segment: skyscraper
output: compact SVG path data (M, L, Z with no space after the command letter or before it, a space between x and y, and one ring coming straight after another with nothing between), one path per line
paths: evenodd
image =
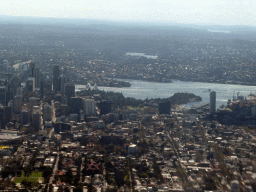
M0 87L0 104L4 106L6 106L7 102L6 104L7 100L6 102L7 97L6 99L7 95L7 91L5 86L1 86L3 87Z
M70 105L70 99L71 97L75 97L75 85L73 84L67 84L65 87L65 96L66 96L68 101L68 105Z
M215 91L211 91L210 94L210 114L212 115L216 113L216 92Z
M53 91L59 91L61 90L60 79L59 80L60 72L59 67L58 65L54 65L53 70Z
M20 86L21 88L21 80L16 76L15 76L11 79L10 84L10 85L13 91L13 94L16 95L17 94L17 90Z
M30 118L29 111L27 110L22 110L21 115L21 124L24 125L28 124L30 122Z
M29 99L29 105L30 113L34 112L33 111L33 107L35 106L39 106L40 104L40 99L39 98L31 97Z
M71 97L69 101L69 105L68 105L71 109L71 113L78 114L79 114L80 110L84 110L84 102L82 98L80 97Z
M41 112L39 110L35 110L32 115L32 124L31 122L32 126L36 129L34 130L38 130L36 131L40 130L42 123L42 119Z
M44 82L42 79L40 82L40 98L42 99L44 96L44 91L45 93L44 88Z
M61 95L64 96L65 94L65 86L67 82L65 76L61 75L63 76L60 76L59 80L61 85Z
M20 114L22 109L23 101L23 99L21 95L16 95L18 96L14 96L13 103L13 112L16 114Z
M40 73L39 68L34 68L34 72L35 82L35 88L40 88Z
M8 61L7 60L3 60L3 64L5 72L8 73L9 71L8 72L9 66Z
M86 114L95 115L96 112L95 107L96 109L96 104L94 99L86 99L85 102L84 108L85 106L84 113Z
M34 92L35 88L35 78L33 77L29 77L27 81L26 82L26 91L29 92Z

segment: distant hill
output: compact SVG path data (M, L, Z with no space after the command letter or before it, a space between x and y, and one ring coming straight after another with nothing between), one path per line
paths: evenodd
M54 31L58 32L58 29L63 30L60 28L51 28L54 26L65 27L65 30L74 32L74 28L79 28L79 33L107 34L118 35L169 35L170 32L179 35L193 36L202 35L211 35L207 30L214 30L231 31L231 33L240 34L250 34L256 32L256 27L252 26L235 26L213 25L182 24L164 22L160 23L152 22L139 22L129 21L131 22L123 21L98 20L67 18L46 18L44 17L6 16L1 15L0 24L9 25L13 25L13 24L18 26L23 25L28 27L28 25L33 27L36 25L49 26L39 30Z

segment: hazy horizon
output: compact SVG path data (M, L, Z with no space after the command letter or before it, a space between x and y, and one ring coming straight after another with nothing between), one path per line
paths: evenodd
M251 0L244 1L234 0L215 0L207 1L197 0L193 1L185 0L176 1L160 0L155 1L149 0L111 1L107 0L101 1L89 1L69 0L61 1L51 0L39 1L25 0L20 3L13 0L2 0L0 7L0 16L11 16L41 18L47 18L82 19L108 21L131 22L160 23L186 24L209 25L241 25L254 26L256 23L256 14L254 11L256 7L256 2Z

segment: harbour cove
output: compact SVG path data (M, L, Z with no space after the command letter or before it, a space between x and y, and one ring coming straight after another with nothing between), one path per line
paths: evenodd
M228 100L234 98L232 97L238 95L247 96L251 93L256 93L256 86L235 85L229 84L206 83L174 80L172 80L172 83L167 83L149 82L137 80L123 79L117 79L131 83L131 87L115 88L117 87L103 87L99 86L98 89L100 90L116 92L122 93L126 97L132 97L138 99L165 98L170 97L176 93L182 92L185 93L193 93L198 96L202 97L202 101L196 102L191 102L186 105L187 108L194 106L192 105L197 105L205 103L209 103L209 91L216 91L216 107L218 108L222 105L226 105ZM86 88L86 85L76 85L76 91L78 91Z

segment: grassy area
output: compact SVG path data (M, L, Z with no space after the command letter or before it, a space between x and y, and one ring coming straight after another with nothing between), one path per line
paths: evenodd
M42 177L43 172L38 172L34 171L28 176L31 177ZM25 174L23 170L21 176L21 177L25 177Z
M26 179L27 181L34 182L38 182L38 178L26 178L22 177L24 178L20 177L22 178L15 178L14 182L16 183L20 183L24 180Z
M31 177L42 177L43 173L44 172L33 172L28 176Z

